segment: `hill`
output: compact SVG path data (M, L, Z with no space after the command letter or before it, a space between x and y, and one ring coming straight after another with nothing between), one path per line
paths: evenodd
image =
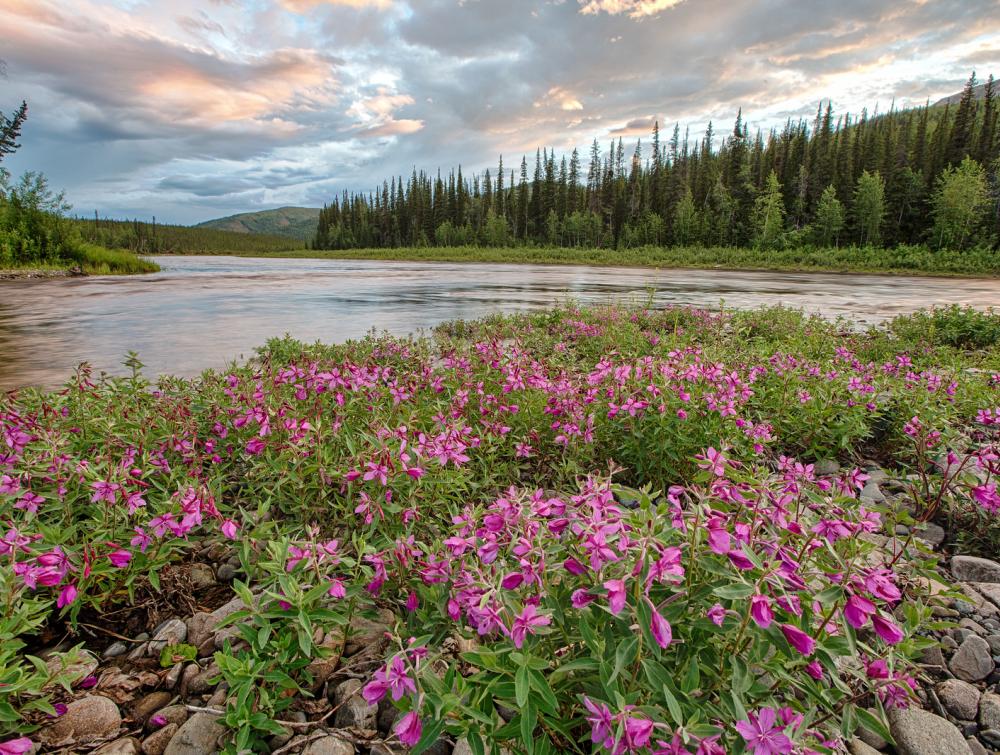
M955 105L959 104L963 95L962 91L961 91L939 100L933 104L933 107L942 107L947 104L951 105ZM985 99L985 82L974 87L973 92L974 98L979 101Z
M242 233L281 236L304 240L310 239L315 235L320 211L318 208L284 207L272 210L244 213L207 221L194 226L198 228L207 228Z

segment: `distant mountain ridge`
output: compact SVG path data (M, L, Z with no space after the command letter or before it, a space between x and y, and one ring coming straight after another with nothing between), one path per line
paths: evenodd
M959 104L963 95L963 90L941 99L934 103L932 107L942 107L947 104L951 105L955 105ZM981 83L973 88L973 95L975 100L983 100L985 96L985 83Z
M291 207L282 207L277 209L254 212L242 213L199 223L195 227L217 229L240 233L284 236L303 240L312 239L316 232L320 212L319 208Z

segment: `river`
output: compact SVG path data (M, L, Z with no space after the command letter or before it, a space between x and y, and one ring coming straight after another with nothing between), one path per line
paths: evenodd
M413 333L447 320L547 307L560 302L645 301L651 294L655 304L688 303L709 308L782 304L829 316L846 315L869 324L926 306L955 303L984 307L1000 304L1000 280L709 270L663 270L603 267L244 258L217 256L154 257L164 270L149 276L0 281L0 391L29 384L56 387L64 382L80 362L87 361L99 370L122 374L125 352L137 351L149 374L196 375L206 368L222 368L231 360L247 357L268 338L288 333L302 340L334 342L360 337L373 328L400 334Z

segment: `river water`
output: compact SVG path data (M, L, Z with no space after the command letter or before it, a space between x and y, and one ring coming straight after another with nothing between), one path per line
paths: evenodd
M373 328L400 334L413 333L447 320L546 307L562 302L646 301L650 294L656 304L689 303L708 308L782 304L829 316L846 315L870 324L930 305L956 303L984 307L1000 304L1000 280L956 279L813 273L738 272L715 270L663 270L575 266L471 264L183 256L155 258L163 272L146 276L0 281L0 391L29 384L56 387L65 381L80 362L87 361L97 369L120 374L126 351L137 351L149 374L195 375L207 368L222 368L231 360L247 357L268 338L288 333L305 341L335 342L360 337Z

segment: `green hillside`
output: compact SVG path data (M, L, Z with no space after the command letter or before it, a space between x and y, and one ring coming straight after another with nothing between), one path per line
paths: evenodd
M215 229L243 233L284 236L303 240L312 238L316 231L320 210L316 208L284 207L272 210L244 213L203 222L194 227Z

